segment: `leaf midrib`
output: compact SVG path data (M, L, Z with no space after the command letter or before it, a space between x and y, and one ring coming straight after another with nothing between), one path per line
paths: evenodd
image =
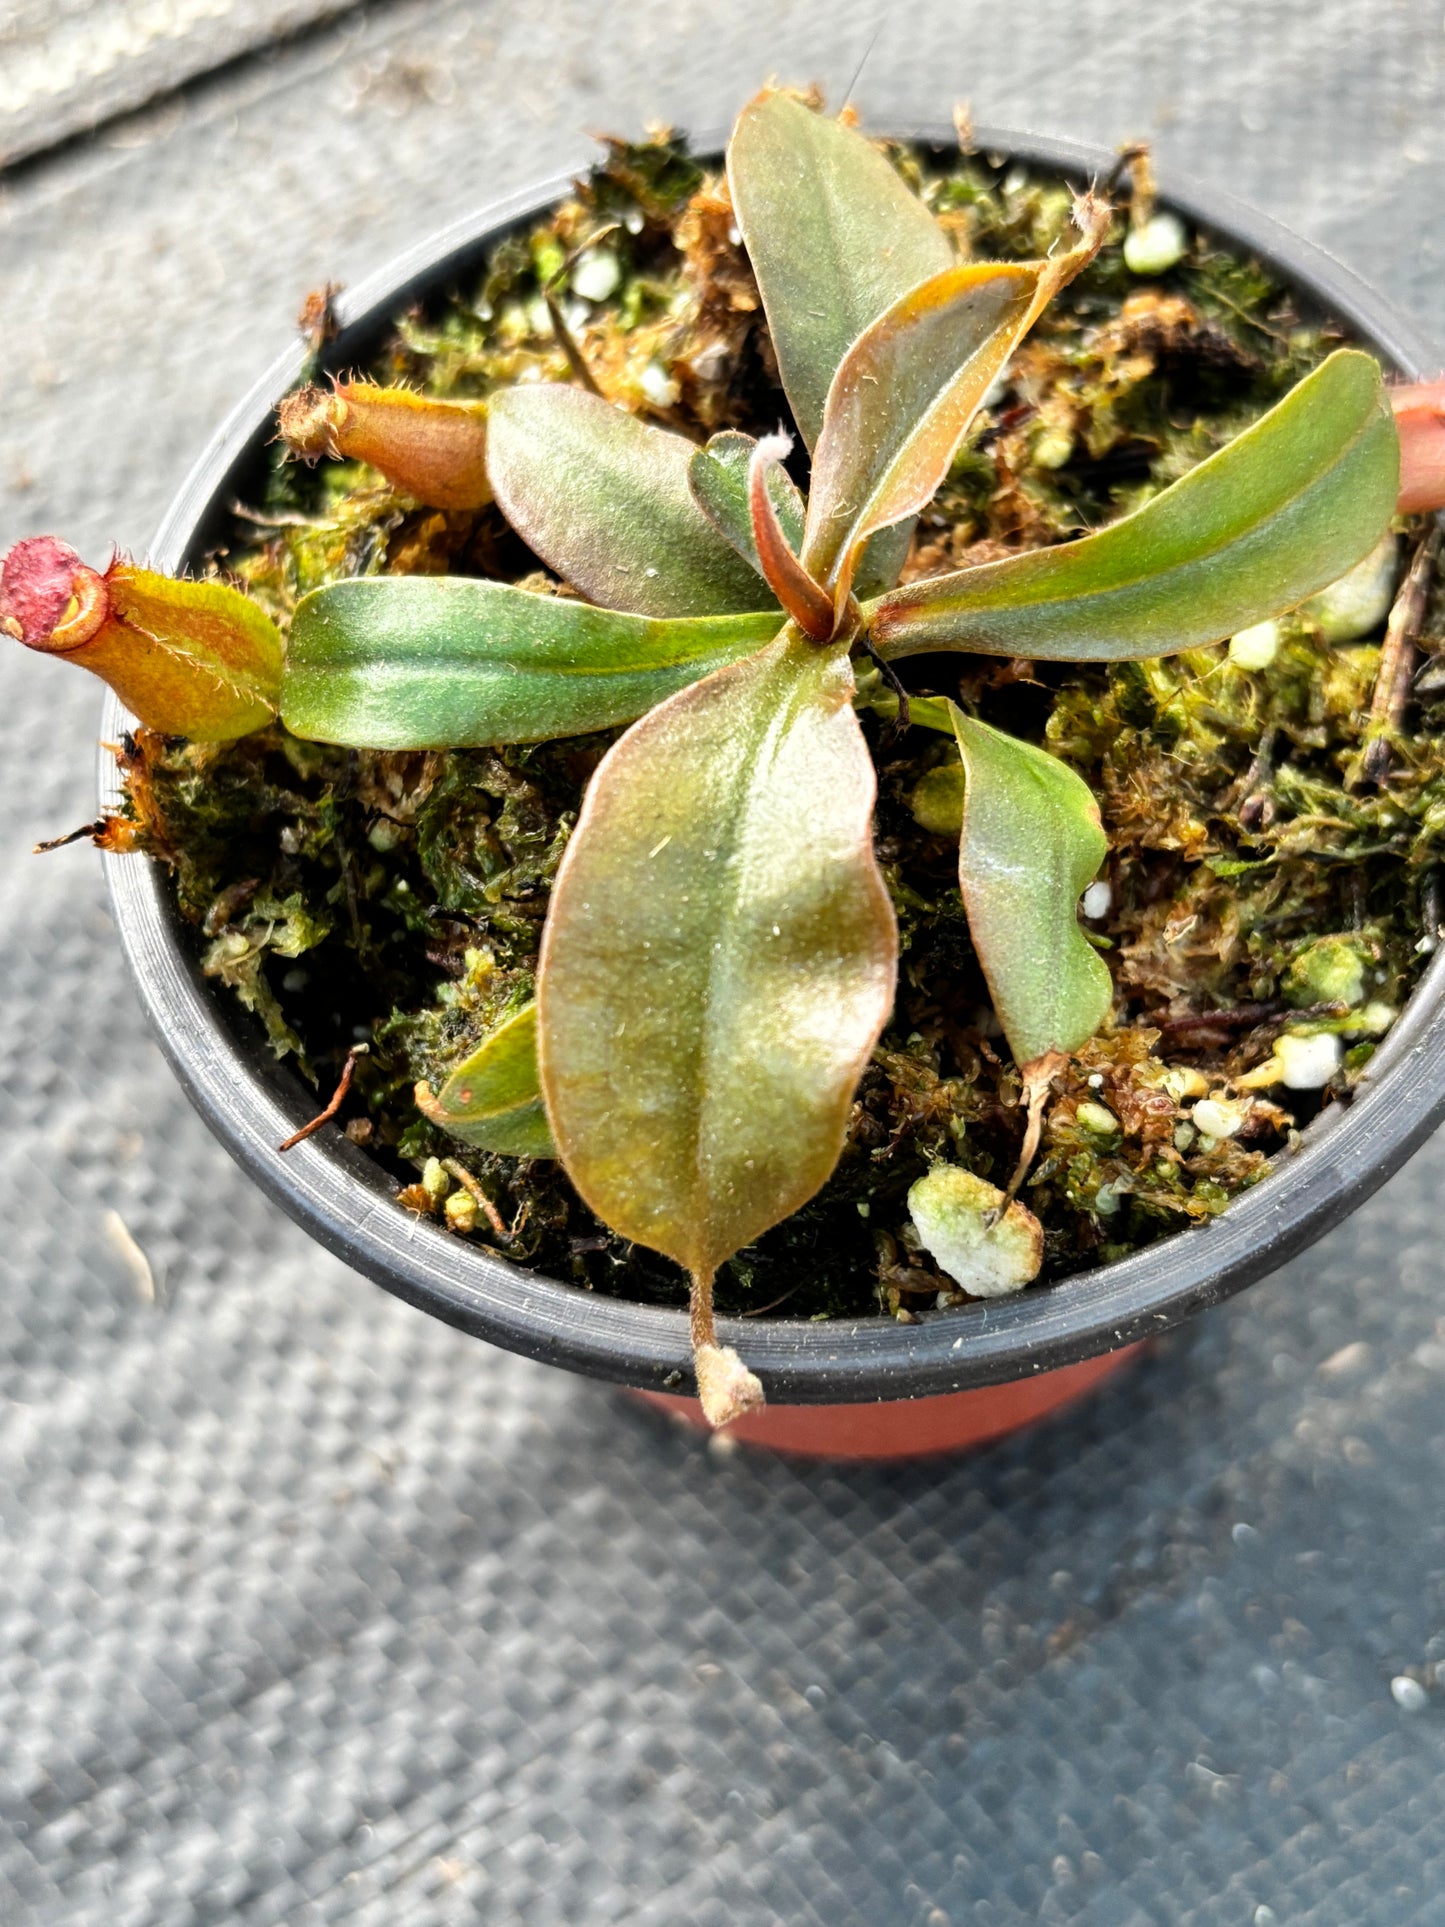
M701 1073L698 1080L697 1102L691 1118L695 1198L707 1200L708 1181L703 1158L701 1120L714 1094L714 1067L720 1056L715 988L723 965L736 955L737 945L727 939L739 931L743 880L735 859L745 839L740 826L744 812L737 811L730 813L726 847L719 852L727 878L727 914L719 919L723 932L724 946L709 945L703 980L703 1021L701 1025ZM753 786L753 774L761 767L771 769L774 760L772 751L782 730L794 720L796 689L789 691L788 702L772 706L764 732L749 745L742 758L749 793ZM697 1221L711 1223L710 1207L695 1213Z

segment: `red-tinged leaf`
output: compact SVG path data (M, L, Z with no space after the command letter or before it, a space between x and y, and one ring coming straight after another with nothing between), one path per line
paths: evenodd
M862 134L782 93L764 93L742 110L729 143L727 165L732 202L761 293L781 378L799 430L810 450L819 438L829 386L850 345L873 320L911 288L949 267L954 251L939 225L882 154Z
M446 510L478 509L492 498L486 467L486 404L478 401L447 401L424 396L409 389L341 380L332 392L310 386L283 399L277 411L281 435L295 454L309 460L326 457L364 462L377 469L394 485L426 505Z
M891 1007L896 967L895 919L872 849L873 767L851 705L853 678L845 651L814 646L790 630L762 651L699 682L649 713L613 747L595 775L552 893L538 977L540 1074L553 1135L565 1167L584 1199L615 1231L674 1257L694 1278L697 1343L712 1342L707 1295L715 1266L797 1208L827 1179L841 1150L853 1092Z
M104 573L88 568L73 551L53 538L36 537L15 545L0 569L0 628L38 652L64 657L105 679L141 723L160 733L213 741L230 740L266 724L278 710L283 645L274 624L240 592L213 581L177 581L116 559Z
M802 561L809 574L826 584L840 609L850 590L859 554L868 536L917 512L933 497L983 399L1028 329L1058 291L1095 256L1107 230L1108 210L1101 202L1080 203L1081 242L1040 263L955 265L909 291L873 322L849 349L832 382L814 460Z
M695 500L734 548L762 573L752 532L748 498L748 470L755 439L736 431L723 431L693 454L688 476ZM907 555L916 518L912 517L879 532L866 543L857 567L855 590L858 596L877 596L895 585ZM796 555L801 549L805 522L805 506L800 492L782 467L773 462L768 468L768 494L787 543Z
M753 534L749 498L749 469L756 441L753 437L730 429L712 437L704 448L695 450L689 464L689 480L694 499L724 537L761 575L762 571ZM770 463L767 472L768 493L788 546L796 552L801 547L806 511L800 492L780 464Z
M539 383L502 390L488 404L489 473L498 504L514 528L543 560L589 600L608 608L649 616L700 616L754 611L761 601L756 573L695 502L688 480L695 445L680 436L652 426L582 389Z
M974 945L1016 1063L1025 1067L1054 1052L1075 1050L1091 1036L1111 1007L1112 985L1109 971L1078 925L1077 905L1108 851L1096 802L1083 781L1056 758L955 710L953 723L966 777L959 865L960 886Z
M791 450L791 438L780 435L765 437L755 445L749 462L748 495L753 541L762 574L785 611L809 638L817 643L829 640L835 628L833 601L824 588L805 570L790 546L770 494L769 475Z

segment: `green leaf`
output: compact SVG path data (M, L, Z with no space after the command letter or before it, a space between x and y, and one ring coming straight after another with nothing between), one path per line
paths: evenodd
M966 779L959 867L960 886L974 945L1015 1060L1022 1068L1053 1051L1071 1051L1084 1043L1107 1014L1113 997L1110 974L1078 925L1078 897L1096 873L1107 851L1097 804L1083 781L1058 759L955 710L954 725Z
M536 594L505 584L458 577L372 577L331 584L302 598L293 619L281 692L281 718L294 734L311 739L379 749L448 748L550 740L623 724L721 665L752 653L781 627L779 612L667 621L601 610L573 599Z
M761 574L748 503L748 469L757 440L737 431L726 431L711 438L706 447L692 453L688 476L694 499L726 540ZM801 547L806 511L802 496L783 468L775 463L768 468L768 492L789 545L795 552Z
M908 586L868 606L869 635L886 658L946 649L1061 660L1155 657L1217 641L1290 608L1347 572L1375 546L1393 515L1398 481L1398 440L1376 361L1357 350L1335 352L1249 429L1133 514L1084 539Z
M733 206L761 292L781 376L799 431L810 449L819 439L829 387L844 355L863 329L909 289L949 267L954 255L944 232L882 154L861 134L781 93L760 95L741 112L728 146L727 170Z
M537 1006L531 1002L495 1029L472 1055L452 1072L434 1097L425 1083L417 1086L416 1103L429 1120L461 1141L495 1153L523 1157L554 1157L556 1153L542 1103L537 1066Z
M841 1151L853 1092L892 1005L897 946L894 916L872 849L873 767L851 705L853 677L845 652L808 643L790 629L759 654L712 675L650 713L616 744L595 775L552 893L539 974L541 1076L552 1129L568 1174L589 1206L621 1234L671 1255L703 1285L719 1262L799 1207L828 1177Z
M1110 215L1104 203L1088 199L1079 202L1080 242L1042 262L955 265L910 290L874 321L850 347L832 382L814 459L802 560L813 577L827 584L840 608L850 589L859 552L868 536L920 511L942 483L966 429L1025 332L1060 289L1094 257L1106 233Z
M760 598L755 574L694 501L688 479L694 444L578 388L538 384L502 389L488 403L488 471L497 502L514 528L543 560L577 590L601 606L658 617L734 613L756 609Z

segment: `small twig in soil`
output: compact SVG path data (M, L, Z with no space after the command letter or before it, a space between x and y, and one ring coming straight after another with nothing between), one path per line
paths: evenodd
M568 325L558 303L549 286L542 294L555 336L575 377L583 388L595 396L606 399Z
M1416 644L1425 612L1429 587L1440 546L1440 523L1434 522L1420 540L1390 612L1365 734L1366 741L1359 765L1348 786L1351 790L1382 783L1388 773L1391 757L1391 736L1399 731L1416 666Z
M471 1196L487 1220L495 1235L504 1242L510 1242L511 1236L497 1208L487 1195L480 1183L467 1169L454 1159L444 1159L441 1167L459 1183Z
M357 1044L348 1052L337 1087L325 1108L315 1117L277 1146L279 1152L285 1153L320 1130L325 1124L335 1118L350 1088L357 1058L370 1048L364 1044Z
M577 262L581 255L617 230L619 223L613 222L602 228L571 250L557 270L544 285L542 292L556 338L574 375L582 386L595 396L606 399L567 323L554 293L555 288Z
M1277 999L1267 1002L1211 1011L1196 1012L1157 1023L1161 1036L1186 1049L1227 1044L1232 1033L1291 1022L1341 1017L1347 1013L1349 1007L1339 1002L1324 1002L1297 1008Z
M801 1281L788 1289L779 1297L762 1307L751 1308L743 1311L740 1316L747 1318L756 1318L764 1315L776 1309L794 1295L801 1285Z
M1286 1013L1290 1007L1280 1001L1274 1000L1218 1010L1191 1012L1176 1018L1160 1021L1157 1026L1163 1036L1180 1039L1197 1030L1225 1031L1246 1029Z
M42 841L33 846L32 854L43 854L72 844L87 838L95 838L103 834L106 828L106 819L101 818L60 836Z

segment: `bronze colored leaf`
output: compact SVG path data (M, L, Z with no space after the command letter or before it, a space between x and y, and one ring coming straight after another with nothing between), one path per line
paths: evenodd
M756 443L753 437L734 431L723 431L692 456L690 484L698 504L733 547L761 572L748 504L748 466ZM892 527L880 530L865 543L857 565L855 588L858 596L877 596L895 585L908 552L916 520L912 515ZM806 514L803 497L779 463L770 463L767 475L768 494L786 541L795 554L802 548Z
M764 93L753 100L740 114L729 144L727 166L732 202L761 293L785 391L800 431L810 450L819 439L830 384L849 347L867 326L908 290L950 266L953 252L940 226L883 155L862 134L782 93Z
M891 1007L896 965L895 918L872 851L873 767L851 706L853 678L845 651L821 648L788 631L766 649L699 682L642 718L613 748L596 773L553 890L538 979L541 1079L558 1154L585 1201L619 1233L673 1256L703 1288L724 1259L800 1206L828 1177L841 1150L853 1091Z
M802 560L807 571L827 585L840 609L851 588L857 559L867 537L914 514L933 497L989 388L1006 365L1023 335L1057 292L1095 256L1107 230L1108 210L1101 202L1080 202L1081 242L1043 262L970 264L951 267L909 291L873 322L850 347L832 382L814 460Z
M869 534L919 510L935 492L968 425L1014 347L1038 285L1037 269L1027 265L990 263L955 266L913 290L874 322L851 348L833 381L814 461L803 555L809 571L847 591L857 550Z
M760 596L755 572L695 502L688 480L695 445L579 389L550 383L502 389L489 400L488 471L497 502L513 527L544 561L582 594L604 607L657 617L736 613L758 608Z
M836 625L833 601L825 589L806 570L790 546L769 491L768 478L791 449L791 438L783 434L764 437L753 448L749 466L749 505L754 543L761 572L782 606L800 629L814 642L831 641Z
M693 452L688 475L695 500L726 539L761 575L749 506L749 466L757 441L751 436L730 429L712 437L705 447ZM801 494L780 464L770 464L767 477L769 495L787 542L795 552L801 548L806 510Z

